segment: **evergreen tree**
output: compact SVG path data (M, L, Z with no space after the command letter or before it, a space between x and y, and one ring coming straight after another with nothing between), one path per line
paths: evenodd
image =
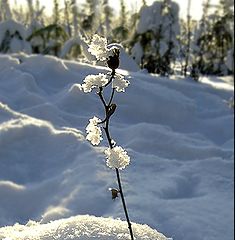
M28 14L29 18L28 22L31 22L29 23L33 22L34 18L34 9L32 0L27 0L28 6Z
M143 6L140 11L139 15L139 19L136 26L136 31L132 41L134 45L131 51L133 56L137 59L137 62L141 62L142 67L147 68L149 72L159 73L163 75L167 75L172 73L171 65L175 60L178 54L179 49L179 45L178 36L180 32L179 20L178 17L179 9L178 4L170 0L164 0L162 1L155 2L150 6ZM139 55L139 52L142 52L142 56Z
M73 34L75 37L78 36L79 32L79 28L78 17L78 11L76 3L76 0L72 0L72 5L71 3L72 9L73 20L74 34Z
M100 17L96 15L100 14L99 13L98 10L99 10L97 6L98 4L97 0L86 0L86 2L84 8L84 16L85 14L83 21L81 22L81 26L83 30L88 32L91 34L95 33L97 30L100 22L97 22L97 17Z
M53 19L54 24L59 24L60 22L59 7L59 0L53 0L54 6L53 10L53 14L54 20ZM30 1L32 0L27 0Z
M71 2L68 0L64 0L64 19L66 23L66 27L68 35L71 37L72 35L72 31L71 27L70 16Z
M234 35L233 32L233 11L231 8L231 4L226 4L226 1L220 1L220 6L211 5L209 0L205 3L205 11L199 26L195 33L195 37L192 48L192 56L194 56L192 67L193 73L198 72L202 74L214 74L223 75L231 73L231 69L229 69L228 65L227 60L229 53L233 48ZM214 13L208 15L208 10L210 7L214 8L218 7Z
M188 0L187 15L187 37L186 46L185 61L184 72L184 76L188 75L187 74L187 71L189 63L190 51L191 34L191 19L190 10L191 4L191 0Z
M103 24L104 28L103 33L104 31L104 36L106 36L109 40L111 33L111 28L113 13L113 9L109 6L109 2L108 0L104 0L103 3Z
M9 20L12 19L12 13L9 5L9 1L7 0L2 0L0 3L0 9L1 9L0 13L0 17L1 21Z
M114 41L118 42L122 42L127 39L129 31L128 30L127 22L128 20L128 15L129 15L126 10L125 0L120 0L120 15L118 27L114 28L113 33L114 37Z

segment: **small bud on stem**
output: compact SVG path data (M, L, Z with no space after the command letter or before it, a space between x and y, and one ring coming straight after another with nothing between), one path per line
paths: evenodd
M114 200L118 197L119 191L118 189L113 188L109 188L110 192L111 190L112 196L113 201Z

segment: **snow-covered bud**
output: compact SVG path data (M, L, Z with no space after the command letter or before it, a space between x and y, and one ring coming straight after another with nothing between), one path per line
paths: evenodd
M112 199L114 200L118 197L119 191L118 189L113 188L109 188L109 192L110 190L112 194Z

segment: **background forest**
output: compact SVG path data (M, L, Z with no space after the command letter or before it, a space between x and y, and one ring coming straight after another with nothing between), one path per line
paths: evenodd
M234 235L235 136L234 77L235 42L234 21L234 0L113 0L0 0L0 240L61 240L72 239L125 240L130 238L136 240L234 240ZM126 205L123 200L123 192L126 199Z
M192 1L188 0L187 16L182 20L179 16L179 5L171 0L156 1L149 7L144 0L141 2L142 6L139 11L129 11L124 0L116 2L119 6L119 12L111 7L108 0L88 0L78 4L76 0L64 0L64 4L60 4L59 0L53 0L52 14L47 14L45 7L41 6L41 0L27 0L25 9L20 5L9 4L9 0L0 0L0 53L15 53L19 51L36 54L50 54L61 58L87 61L92 60L86 50L90 37L95 33L106 37L110 43L116 42L122 45L128 54L132 56L140 67L146 69L151 73L158 73L165 76L172 74L190 75L196 80L202 75L226 75L233 74L234 44L234 0L220 0L219 5L212 5L210 0L205 0L203 7L203 14L200 20L196 20L192 17L190 12Z

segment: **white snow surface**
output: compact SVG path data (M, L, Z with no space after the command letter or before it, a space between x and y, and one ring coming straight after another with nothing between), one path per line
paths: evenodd
M76 240L100 239L107 240L124 240L129 239L128 229L125 222L120 220L115 220L111 218L107 218L91 216L87 215L80 215L82 216L77 216L66 219L57 220L47 224L41 224L34 221L30 221L25 225L16 224L13 226L8 227L0 228L0 239L10 240L24 240L28 239L35 240L33 239L50 240L63 240L67 239ZM168 240L165 236L152 229L147 225L133 224L132 227L134 231L136 239L141 240Z
M0 227L0 239L78 239L81 234L90 233L89 238L84 234L80 239L127 239L127 223L116 219L125 220L120 199L112 200L109 188L117 188L115 172L106 166L104 152L107 143L104 139L99 147L94 147L85 139L88 120L94 116L104 119L102 106L96 94L82 92L80 85L88 74L107 73L107 68L62 60L50 56L16 54L12 55L0 55ZM137 239L161 239L161 233L176 240L206 240L233 239L233 207L234 161L233 149L234 139L234 115L227 102L233 94L233 82L231 78L205 77L197 83L191 80L175 76L170 79L144 73L118 70L131 83L124 93L117 93L114 102L118 105L109 128L113 139L128 152L131 159L130 165L121 172L122 181L131 220L139 225L133 224ZM105 235L101 238L101 233L90 225L95 224ZM156 235L143 235L146 229ZM139 224L146 224L156 231ZM82 226L87 227L87 231L82 230Z

